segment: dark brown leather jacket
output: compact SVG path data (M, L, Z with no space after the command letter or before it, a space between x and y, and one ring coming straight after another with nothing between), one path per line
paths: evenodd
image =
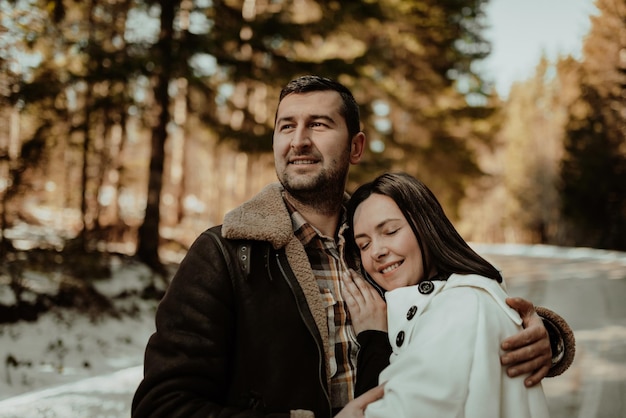
M274 184L265 188L259 195L227 215L222 226L209 229L199 236L186 255L159 306L156 317L157 332L150 338L145 355L144 378L135 394L132 410L133 417L321 417L331 417L327 355L329 348L326 315L313 274L304 249L293 233L291 220L282 200L280 186Z

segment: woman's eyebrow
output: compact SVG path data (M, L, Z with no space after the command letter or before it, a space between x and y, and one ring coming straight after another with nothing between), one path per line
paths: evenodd
M379 223L375 226L375 230L381 230L387 223L400 220L401 219L395 218L386 218ZM355 234L354 239L365 237L368 235L364 233L360 233L362 234Z

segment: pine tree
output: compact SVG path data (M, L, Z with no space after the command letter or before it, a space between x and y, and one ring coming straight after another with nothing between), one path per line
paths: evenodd
M561 169L563 206L562 213L570 224L569 244L626 250L626 100L626 58L623 52L626 48L626 3L620 0L598 0L596 4L600 13L592 18L592 27L584 46L584 59L580 71L581 89L580 99L572 104L567 129L566 152Z

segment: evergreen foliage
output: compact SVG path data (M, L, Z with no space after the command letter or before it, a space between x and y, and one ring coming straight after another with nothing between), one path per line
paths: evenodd
M581 96L572 104L567 129L567 137L561 171L562 185L562 214L570 222L569 243L573 245L626 250L626 100L626 22L626 2L615 0L598 0L596 4L600 13L593 17L593 25L584 46L585 59L582 63L580 71Z

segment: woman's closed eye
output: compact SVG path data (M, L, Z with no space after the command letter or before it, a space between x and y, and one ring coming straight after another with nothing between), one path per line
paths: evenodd
M368 248L370 243L369 244L369 240L368 242L357 242L357 245L360 251L364 251Z

